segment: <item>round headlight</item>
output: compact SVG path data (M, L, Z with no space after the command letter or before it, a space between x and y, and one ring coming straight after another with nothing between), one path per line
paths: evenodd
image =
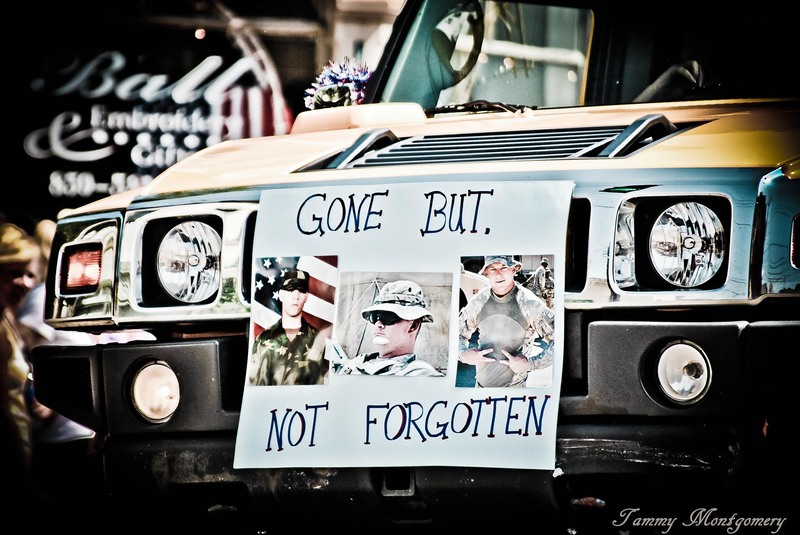
M137 412L144 418L153 423L162 423L168 421L177 408L180 401L180 391L178 379L173 370L164 361L153 361L144 365L134 376L131 389L132 401Z
M165 235L158 249L158 276L163 288L174 298L186 303L199 303L211 297L218 291L220 281L220 269L219 260L221 249L221 237L209 224L195 221L188 221L175 226Z
M724 244L725 231L717 215L705 205L694 202L682 202L674 205L663 211L655 221L650 234L650 257L657 273L666 281L676 286L687 288L699 286L711 279L719 271L725 257Z
M711 369L706 355L694 345L686 342L676 342L665 349L658 360L657 369L657 378L662 391L671 401L682 404L690 404L698 401L705 395L711 380Z

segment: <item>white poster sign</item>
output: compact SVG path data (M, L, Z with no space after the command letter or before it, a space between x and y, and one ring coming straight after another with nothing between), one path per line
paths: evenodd
M567 222L573 182L476 182L457 180L421 183L387 182L383 183L269 189L262 193L254 241L252 311L248 366L235 452L234 468L396 466L460 466L553 469L563 355L563 276Z

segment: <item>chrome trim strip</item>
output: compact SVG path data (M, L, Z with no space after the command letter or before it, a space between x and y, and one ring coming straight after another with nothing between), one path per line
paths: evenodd
M591 203L586 282L582 291L564 294L565 307L570 310L706 306L756 303L768 296L781 295L798 296L797 291L791 292L789 286L800 277L795 268L783 284L765 262L764 275L776 285L765 295L750 295L752 231L759 191L773 198L781 197L769 191L778 185L763 181L760 187L752 172L740 169L702 170L677 168L668 174L645 170L575 176L574 198L585 198ZM89 222L63 221L64 228L74 240L85 240L93 232L104 236L104 294L79 298L58 297L51 320L54 327L100 326L115 323L124 328L137 328L150 324L204 320L248 320L250 312L249 300L242 292L250 283L242 279L241 259L250 255L245 249L248 218L257 212L259 203L238 201L172 206L151 206L130 210L124 217L123 237L119 247L119 272L105 268L116 253L115 244L119 214L108 213L109 220L98 223L97 215ZM731 205L731 218L727 278L721 287L711 290L640 291L635 288L623 289L614 282L612 257L618 209L626 200L645 197L667 198L686 197L724 196ZM187 218L210 215L220 218L223 223L221 265L221 291L217 300L209 304L160 307L145 306L141 303L142 243L148 223L165 218ZM523 172L505 174L487 173L486 180L530 180L532 176ZM573 173L542 173L540 178L550 180L570 180ZM780 235L770 235L766 245L787 247ZM621 186L634 183L647 183L648 187L630 191ZM775 217L771 210L787 210L793 206L775 205L769 208L768 217ZM116 289L117 309L112 312L111 293ZM795 194L787 197L790 205L797 198Z

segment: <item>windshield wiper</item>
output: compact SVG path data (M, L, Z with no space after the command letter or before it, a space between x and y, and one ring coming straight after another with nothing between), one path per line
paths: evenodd
M488 100L476 100L470 102L443 106L425 110L426 116L431 117L439 114L469 112L488 112L503 111L512 113L526 109L538 109L535 106L521 105L487 101Z

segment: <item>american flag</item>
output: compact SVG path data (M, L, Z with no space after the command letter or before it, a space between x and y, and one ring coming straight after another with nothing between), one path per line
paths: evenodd
M284 134L288 133L293 119L291 110L284 99L278 70L263 42L252 26L233 24L237 19L235 13L221 5L216 5L231 23L232 35L236 44L242 51L243 57L227 69L223 78L229 78L224 82L248 80L255 83L245 83L234 86L224 93L220 102L211 103L216 106L215 115L225 118L218 131L211 133L218 136L219 141L242 138Z
M239 139L284 134L288 133L293 119L291 111L282 99L277 98L272 87L263 88L256 86L237 86L230 89L223 94L221 99L212 110L212 115L221 117L225 120L218 121L212 135L221 141L232 139Z
M309 293L303 312L304 319L321 330L332 325L334 317L334 301L337 282L337 270L338 256L333 256L265 257L256 259L254 292L251 308L253 331L253 337L257 337L264 328L273 324L280 318L280 304L278 300L278 291L283 281L284 274L288 271L303 270L310 274Z

